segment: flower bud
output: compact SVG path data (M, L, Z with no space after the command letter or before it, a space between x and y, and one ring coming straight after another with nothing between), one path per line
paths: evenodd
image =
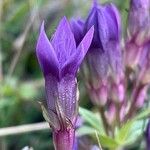
M125 94L125 88L123 84L124 83L119 82L121 83L112 83L112 85L110 91L111 95L110 93L110 97L113 101L119 103L117 102L122 103L123 102Z
M114 104L112 103L110 104L109 105L107 111L106 110L105 115L107 119L108 124L111 125L113 124L116 118L116 108Z
M140 90L136 99L135 106L138 108L142 108L143 105L146 98L147 98L147 94L148 86L145 86L141 89Z
M128 25L129 33L131 38L134 39L135 43L139 45L140 43L140 45L148 38L146 37L150 37L150 34L148 34L150 22L150 15L149 11L150 7L150 1L148 0L131 0L130 4L129 19Z
M103 81L103 83L101 83L100 82L99 87L95 88L91 85L91 87L89 91L89 92L91 99L95 105L100 106L104 106L107 102L107 97L108 99L107 93L108 95L108 90L107 83L106 85Z

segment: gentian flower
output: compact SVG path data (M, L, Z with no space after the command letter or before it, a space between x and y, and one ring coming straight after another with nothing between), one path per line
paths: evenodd
M146 36L148 35L147 33L150 23L150 17L149 19L150 15L149 13L150 5L150 1L148 0L131 0L130 3L129 17L127 18L129 19L128 24L128 28L130 36L132 39L133 41L134 39L137 45L138 43L138 45L144 40L146 40ZM139 41L136 42L136 40L137 40ZM140 38L144 37L143 38L143 39Z
M130 2L130 6L128 18L128 35L126 43L125 60L127 66L133 69L135 69L137 66L140 60L141 54L143 50L143 45L145 45L150 38L150 12L149 14L150 6L150 1L148 0L131 0Z
M60 22L55 33L53 37L50 42L44 30L44 22L42 24L37 44L36 52L40 66L44 75L45 81L45 87L47 99L47 105L49 121L50 126L52 127L54 144L56 150L72 150L74 141L74 133L78 110L78 94L76 76L80 65L85 56L90 45L92 40L94 30L93 27L89 30L80 43L77 48L75 41L74 36L71 30L70 25L65 17L60 21Z
M119 73L122 68L121 67L121 51L120 46L121 32L121 28L120 17L119 12L114 4L107 4L103 6L99 5L95 0L93 6L90 11L88 16L83 25L83 20L82 23L78 19L77 21L73 20L72 26L76 41L76 43L81 40L81 36L76 36L77 32L78 33L83 36L94 24L94 34L92 42L89 50L87 55L88 63L91 67L89 68L93 69L90 71L97 76L99 78L105 78L106 74L108 73L109 67L110 66L113 70L115 72Z
M70 23L71 23L72 30L74 34L75 40L77 45L79 45L81 41L84 36L84 31L83 33L84 27L84 21L82 19L74 20L76 19L71 19Z
M97 1L95 0L86 20L81 24L78 20L72 22L72 27L75 37L77 45L79 40L80 42L81 40L81 35L83 36L94 24L94 34L92 42L84 63L86 66L84 71L84 67L83 66L84 78L89 82L87 85L90 94L91 99L95 99L92 101L94 101L96 105L105 105L107 101L108 86L107 82L108 76L112 76L115 80L117 79L119 80L117 84L119 84L122 72L122 60L120 44L121 36L121 21L120 17L119 12L115 5L113 4L98 5ZM76 36L77 33L79 33L80 36Z

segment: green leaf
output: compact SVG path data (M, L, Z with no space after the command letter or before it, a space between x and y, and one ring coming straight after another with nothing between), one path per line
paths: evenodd
M149 116L150 116L150 108L148 108L142 111L136 116L135 115L134 120L140 120L145 118Z
M99 135L99 137L100 141L99 139L101 146L102 144L102 147L113 149L116 149L119 145L116 140L111 138L107 136L101 135Z
M91 127L87 126L84 126L80 127L78 130L77 128L76 134L78 137L86 135L91 135L95 134L95 129Z
M27 3L22 3L18 4L14 12L11 13L8 19L8 22L6 23L15 23L22 19L29 11L29 4Z
M150 110L149 108L145 110L144 110L139 114L129 121L123 125L119 131L118 132L115 139L122 145L127 145L131 144L136 141L139 136L143 133L143 126L144 128L143 120L141 120L149 116L150 114Z
M128 137L131 130L131 128L134 122L133 121L129 121L123 125L118 132L115 138L121 145L123 145Z
M102 121L101 121L99 116L98 116L94 113L86 109L80 107L79 110L80 115L84 118L85 121L95 129L99 131L100 133L105 135L106 134L104 130L104 128L102 124Z
M143 120L138 120L134 122L131 128L130 134L129 135L127 139L128 140L126 140L124 145L131 145L135 143L142 134L143 136L143 132L145 129L147 124L147 120L146 122Z

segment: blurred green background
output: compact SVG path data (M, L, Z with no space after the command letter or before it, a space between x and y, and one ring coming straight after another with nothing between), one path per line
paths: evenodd
M62 16L66 15L70 19L71 17L80 18L86 18L87 14L93 0L0 0L0 128L25 124L31 123L35 123L44 121L40 108L37 101L41 101L45 99L44 88L44 82L41 71L39 67L35 53L36 40L37 40L39 28L42 20L45 20L46 27L46 31L49 37L54 33L56 25ZM19 150L26 146L30 146L37 150L44 150L53 149L53 145L51 139L51 133L49 129L44 131L34 132L8 136L0 138L0 150ZM128 9L128 0L124 1L120 0L114 0L113 2L117 5L121 12L123 20L122 24L125 30L126 27L126 21ZM90 108L92 107L91 103L86 99L88 99L85 92L82 87L82 82L79 82L80 88L80 105ZM108 1L101 0L101 3L108 2Z

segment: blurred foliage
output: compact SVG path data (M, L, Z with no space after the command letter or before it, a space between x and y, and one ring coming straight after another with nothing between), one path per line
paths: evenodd
M77 130L77 136L79 137L87 135L93 136L94 139L97 140L95 135L97 132L97 135L102 146L103 147L111 149L117 149L120 147L128 147L132 145L132 147L138 146L139 149L141 142L138 143L137 141L143 139L143 131L145 130L147 123L148 119L145 120L146 117L147 119L150 115L150 108L146 109L143 109L143 111L139 112L139 114L121 126L121 128L116 127L115 132L113 136L113 138L108 136L105 132L104 126L102 124L102 120L101 120L99 115L98 114L83 108L80 108L79 111L80 114L83 118L85 122L85 124Z
M92 0L1 0L0 3L0 127L4 127L29 123L34 123L44 121L40 108L37 101L45 99L44 94L44 85L41 72L35 55L35 47L39 29L42 20L45 20L46 30L50 37L54 31L57 24L60 18L65 15L69 18L73 17L86 17L87 12L90 7ZM32 147L37 150L53 149L51 138L51 133L44 131L34 133L10 136L1 140L5 142L5 149L12 150L17 150L22 148L27 145ZM126 26L128 10L128 0L123 2L123 4L121 0L112 0L119 8L121 10L123 22L124 29ZM81 89L80 96L80 105L91 109L92 107L84 90L82 82L79 82L80 88ZM84 134L88 131L95 132L88 125L83 128L79 134ZM102 129L100 129L96 124L95 128L99 128L98 131L102 133ZM91 118L89 113L85 111L83 113L87 113L89 117L87 120ZM86 120L92 125L94 121ZM109 0L99 0L103 3ZM92 119L96 119L94 115ZM107 138L101 136L102 139ZM109 139L112 144L113 142Z

